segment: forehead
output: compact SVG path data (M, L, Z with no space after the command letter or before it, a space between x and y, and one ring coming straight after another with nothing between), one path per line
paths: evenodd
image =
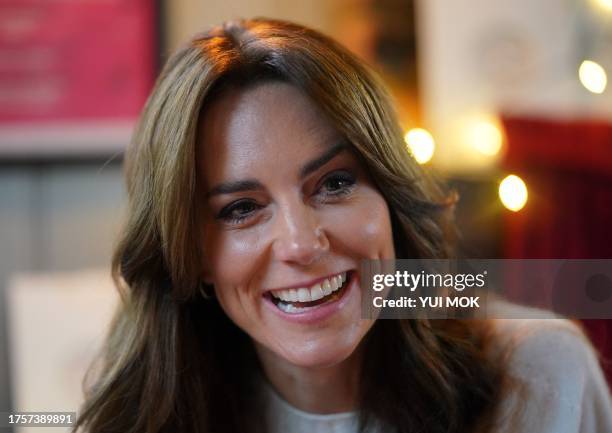
M308 159L340 140L340 135L316 105L296 87L286 83L274 81L262 83L245 89L233 88L224 91L203 113L200 123L198 142L198 166L203 172L205 181L213 181L220 177L241 177L242 173L251 173L258 170L280 170L290 163Z

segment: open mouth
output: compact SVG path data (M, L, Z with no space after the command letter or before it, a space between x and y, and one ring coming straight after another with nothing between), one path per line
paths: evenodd
M350 273L345 272L329 277L310 287L291 289L270 291L266 294L275 306L285 313L292 314L302 313L319 306L336 301L342 297L350 281Z

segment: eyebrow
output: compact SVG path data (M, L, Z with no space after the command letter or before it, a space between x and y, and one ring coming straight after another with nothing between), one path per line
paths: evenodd
M256 179L246 179L234 181L224 182L217 185L209 191L206 195L207 198L218 195L247 191L255 191L263 189L263 185ZM306 163L299 171L299 178L302 179L319 169L341 152L348 149L348 144L346 141L342 141L334 145L320 156Z
M220 184L211 189L206 195L207 198L218 195L225 194L229 194L237 192L248 191L254 191L258 190L263 189L262 184L258 181L254 179L247 179L243 180L225 182Z
M348 144L346 141L342 141L337 143L320 156L309 162L304 165L300 170L299 178L302 179L323 166L337 155L348 148Z

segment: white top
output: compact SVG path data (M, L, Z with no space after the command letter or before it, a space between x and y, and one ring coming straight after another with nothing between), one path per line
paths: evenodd
M612 399L594 350L580 329L569 320L552 318L542 319L543 315L538 311L536 319L494 319L499 344L495 355L504 357L509 360L510 375L518 379L524 386L523 392L513 392L502 402L495 432L504 433L518 432L541 433L612 433ZM358 413L354 412L321 415L304 412L291 406L267 385L266 397L267 403L266 415L267 430L271 433L310 433L314 432L353 433L358 432Z
M302 411L292 406L283 399L268 385L265 393L268 403L266 406L266 431L270 433L312 433L316 432L335 433L356 433L358 430L358 416L357 412L348 412L329 414L315 414Z

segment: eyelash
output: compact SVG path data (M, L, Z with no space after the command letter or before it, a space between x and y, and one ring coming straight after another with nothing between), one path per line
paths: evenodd
M222 220L230 224L238 224L244 221L251 216L253 211L262 207L258 205L253 201L249 199L241 199L230 204L222 209L218 214L217 219ZM233 214L237 211L244 210L244 206L248 206L252 209L248 209L248 213L243 213L237 216Z
M230 224L239 224L244 222L251 217L256 210L264 207L259 205L254 201L250 199L240 199L224 207L218 214L216 218ZM332 191L327 192L323 198L317 201L320 203L324 203L331 199L332 200L343 197L351 193L355 185L356 181L355 177L350 173L346 171L338 171L332 173L323 180L317 191L321 191L325 185L332 181L344 183L343 185ZM237 216L234 214L236 211L243 212ZM249 208L244 212L246 205Z
M354 176L350 172L346 171L337 171L332 173L323 180L319 189L320 191L324 185L330 181L339 181L344 183L344 185L339 187L336 191L330 191L327 195L328 197L335 198L341 197L350 194L355 186L356 180Z

